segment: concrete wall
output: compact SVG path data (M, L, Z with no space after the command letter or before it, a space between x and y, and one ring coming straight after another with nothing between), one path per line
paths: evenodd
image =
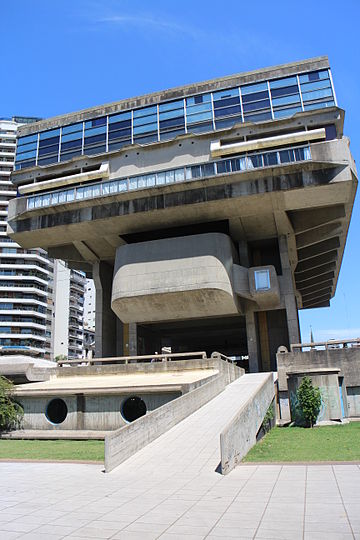
M185 418L194 412L221 392L225 388L226 382L226 377L222 373L204 385L159 408L151 413L140 418L125 427L120 429L105 437L105 471L109 472L126 460L135 453L157 438Z
M21 397L17 399L24 409L24 415L22 427L25 429L38 430L92 430L96 431L115 430L128 424L124 419L121 413L122 404L129 397L135 395L141 398L144 402L148 412L152 411L175 399L182 394L179 392L162 392L151 393L137 392L135 388L133 393L129 394L109 395L83 396L83 404L80 411L77 395L32 397ZM68 408L68 413L66 419L60 424L54 424L49 421L45 414L48 403L57 396L64 400Z
M222 474L227 474L237 465L256 442L256 435L260 428L265 415L275 396L274 389L273 374L269 373L267 378L257 391L255 395L251 394L248 401L236 414L220 435L221 463L221 470Z

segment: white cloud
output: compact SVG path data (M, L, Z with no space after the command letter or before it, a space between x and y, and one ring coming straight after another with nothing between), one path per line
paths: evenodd
M144 15L113 15L106 17L96 19L98 23L107 23L121 25L129 25L148 28L152 27L157 30L173 33L174 32L183 34L194 39L199 38L199 31L194 27L178 24L172 21L164 19L156 18Z

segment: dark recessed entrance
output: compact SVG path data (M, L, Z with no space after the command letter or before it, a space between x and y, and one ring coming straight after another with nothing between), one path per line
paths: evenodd
M172 352L206 351L209 356L213 351L218 351L229 356L238 356L247 355L247 347L245 317L239 316L193 319L179 321L163 322L148 324L138 324L138 354L152 354L156 351L160 352L162 346L168 346L172 348Z
M131 422L142 416L146 414L147 410L146 406L143 400L137 396L133 396L128 398L123 402L121 410L122 415L126 421Z
M50 401L47 406L46 411L46 416L49 421L54 424L59 424L63 422L66 418L68 413L68 409L65 401L59 398L57 398Z

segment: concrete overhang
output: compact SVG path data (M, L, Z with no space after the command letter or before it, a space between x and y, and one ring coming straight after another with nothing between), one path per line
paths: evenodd
M326 132L324 128L321 128L308 131L302 131L295 133L291 133L278 136L262 138L243 142L236 142L228 144L224 143L220 140L212 141L210 145L210 152L212 157L218 157L236 154L241 154L250 151L255 150L276 148L280 146L284 146L292 144L297 144L303 142L324 140L326 136Z
M41 191L50 190L56 188L79 183L88 182L98 179L105 179L109 178L110 171L109 170L109 163L105 162L100 164L99 168L96 170L62 176L52 179L19 186L18 190L21 195L26 195L35 193Z

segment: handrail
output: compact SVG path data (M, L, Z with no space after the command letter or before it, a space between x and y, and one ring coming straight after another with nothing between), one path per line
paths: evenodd
M346 348L345 345L350 344L356 344L356 346L360 346L360 338L352 338L354 339L332 340L315 342L303 343L291 344L290 347L291 352L300 348L301 352L304 348L311 348L313 349L320 346L324 346L326 349L333 348L334 345L343 345L343 348Z
M64 360L58 361L58 366L63 367L63 366L77 364L94 365L98 363L117 364L117 363L124 364L148 362L165 362L173 360L185 360L189 358L200 357L200 359L206 359L207 355L205 351L197 351L199 352L177 353L165 353L149 355L131 356L115 357L101 358L83 359L79 358L79 359Z
M218 359L220 359L219 358L232 364L236 363L234 362L236 361L219 352L216 351L211 354L211 358Z

